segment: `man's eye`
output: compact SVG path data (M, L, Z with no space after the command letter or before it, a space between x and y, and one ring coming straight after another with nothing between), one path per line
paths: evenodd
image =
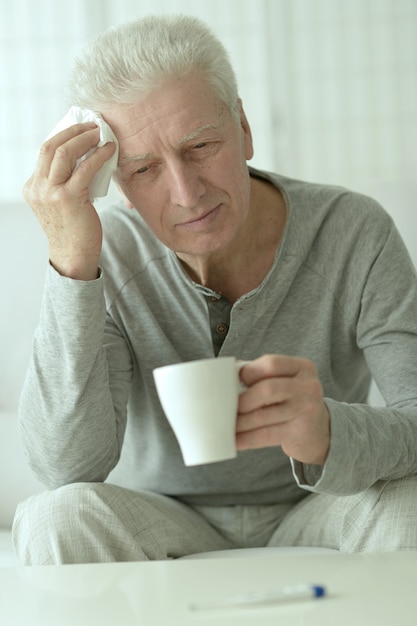
M207 142L201 142L199 143L194 145L194 149L200 149L204 148L208 145Z
M146 173L149 169L149 166L143 166L135 171L135 174L142 174Z

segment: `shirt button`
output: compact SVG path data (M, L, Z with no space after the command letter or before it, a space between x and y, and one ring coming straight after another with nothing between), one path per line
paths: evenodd
M224 323L220 323L216 325L216 330L218 334L222 335L226 333L228 329L226 325Z

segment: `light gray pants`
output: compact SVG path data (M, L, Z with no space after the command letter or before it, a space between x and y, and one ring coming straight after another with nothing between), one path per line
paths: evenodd
M193 553L233 548L269 546L306 546L334 548L344 552L417 550L417 477L394 481L380 482L361 494L345 497L311 494L294 506L284 505L209 507L189 507L171 498L148 492L135 492L105 483L76 483L32 497L18 506L14 523L13 535L16 552L23 564L43 564L154 560L176 558Z

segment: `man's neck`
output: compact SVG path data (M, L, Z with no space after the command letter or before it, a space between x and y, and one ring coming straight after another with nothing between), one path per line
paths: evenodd
M277 248L280 242L286 221L286 207L281 193L270 183L262 179L251 178L251 208L248 219L237 241L232 242L231 246L207 258L193 257L192 259L185 257L179 257L186 271L194 281L205 286L226 297L233 303L242 296L260 285L271 268L273 264Z

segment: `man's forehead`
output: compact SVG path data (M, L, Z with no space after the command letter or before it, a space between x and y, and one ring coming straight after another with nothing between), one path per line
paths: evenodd
M223 125L208 123L197 127L183 135L178 140L178 148L198 139L206 132L218 133ZM132 162L143 161L152 158L152 152L146 152L135 154L125 154L122 152L118 162L119 167Z

